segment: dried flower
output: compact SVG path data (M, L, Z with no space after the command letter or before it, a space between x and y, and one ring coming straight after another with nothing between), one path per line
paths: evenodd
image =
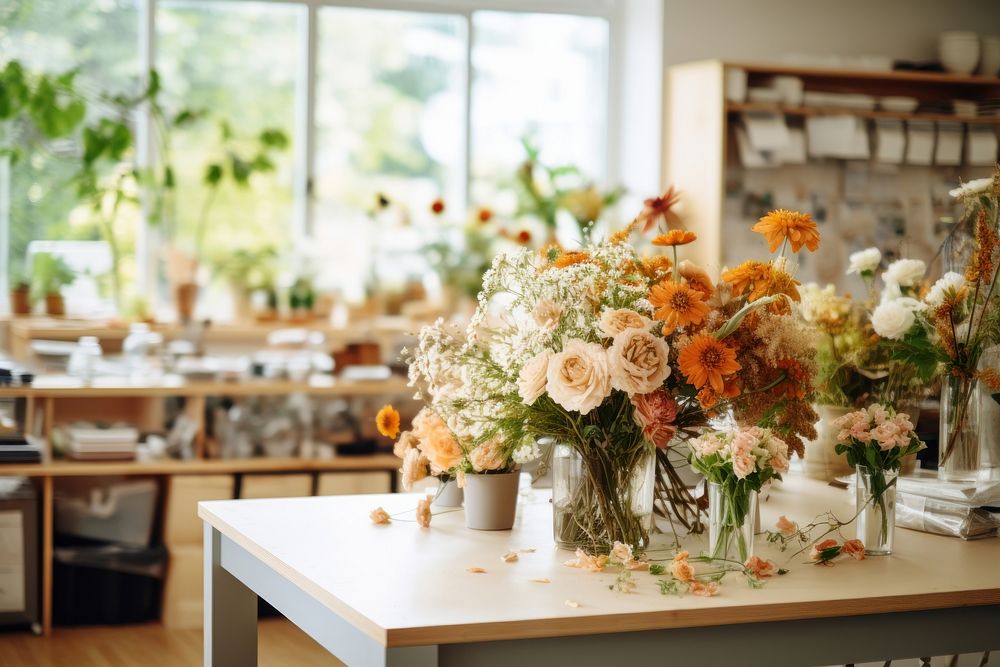
M377 525L386 525L390 523L391 519L388 513L380 506L371 511L369 516L372 522Z
M419 449L413 448L406 451L400 472L402 477L401 482L404 490L410 491L414 483L427 477L428 473L429 461Z
M431 508L432 499L429 495L417 501L416 516L417 523L423 528L428 528L430 525L432 516L430 506Z
M447 471L456 466L462 459L464 454L460 445L446 423L435 413L427 408L423 408L413 420L413 432L419 441L419 448L427 458L435 474Z

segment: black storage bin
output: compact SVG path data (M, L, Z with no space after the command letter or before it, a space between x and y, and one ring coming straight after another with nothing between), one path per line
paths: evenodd
M57 548L54 555L53 618L56 625L113 625L154 621L159 619L163 578L168 555L164 546L139 548L116 545L84 546L75 545Z

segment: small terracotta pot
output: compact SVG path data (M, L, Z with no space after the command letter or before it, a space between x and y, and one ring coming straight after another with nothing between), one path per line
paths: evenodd
M65 303L62 295L58 293L51 293L45 296L45 300L46 314L54 316L61 316L65 315Z
M508 473L465 474L465 512L466 526L471 529L480 530L510 530L515 522L520 470Z
M197 283L190 282L177 284L174 288L174 292L175 306L178 314L178 318L182 321L190 320L193 316L198 295L198 287Z
M14 315L27 315L31 314L31 309L30 293L27 288L11 289L10 298L11 310Z

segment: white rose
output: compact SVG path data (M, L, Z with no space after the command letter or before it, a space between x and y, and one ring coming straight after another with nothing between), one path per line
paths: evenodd
M954 272L948 272L937 281L936 281L930 290L925 299L928 304L934 307L940 306L943 302L945 297L948 292L958 292L965 284L965 278L961 274Z
M536 305L532 311L532 316L537 325L543 330L549 332L553 331L558 327L563 309L561 305L549 299L542 299Z
M920 260L908 259L900 259L890 264L882 276L883 281L887 284L893 284L904 287L911 287L918 283L923 277L926 271L926 266L924 262Z
M984 193L991 187L993 181L993 177L985 177L967 182L956 188L949 191L949 195L956 199L960 199L973 196Z
M561 352L553 355L549 361L547 372L547 391L554 401L567 410L587 414L604 401L611 391L611 379L607 353L601 345L585 342L578 339L571 339Z
M876 333L881 337L894 340L900 340L913 325L915 321L914 311L897 301L888 301L877 306L871 317L871 323Z
M639 329L648 330L653 321L630 309L605 309L601 314L598 324L598 329L604 337L613 338L627 329Z
M849 255L849 266L846 273L849 274L855 273L859 274L872 273L877 269L881 261L882 256L880 250L875 247L872 247L853 253Z
M526 405L531 405L545 392L547 371L552 355L550 351L546 350L532 357L521 369L517 382L519 395Z
M661 338L641 329L627 329L616 336L608 352L612 387L625 392L629 395L649 393L659 387L669 375L671 370L668 363L669 345Z

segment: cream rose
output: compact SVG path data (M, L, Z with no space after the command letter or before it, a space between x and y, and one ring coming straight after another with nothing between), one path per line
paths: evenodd
M652 324L651 320L630 309L605 309L602 313L597 326L602 335L607 338L613 338L627 329L639 329L648 330Z
M585 342L578 339L571 339L561 352L553 355L549 362L547 372L547 391L554 401L567 410L587 414L605 400L611 391L611 379L607 353L601 345Z
M427 477L429 462L425 455L418 448L411 448L406 451L403 460L402 466L400 471L402 478L401 482L404 490L409 491L415 482L419 481Z
M911 287L915 285L923 278L926 271L926 265L922 260L906 259L900 259L891 263L881 277L885 283L898 285L904 287Z
M545 392L547 373L552 355L550 351L546 350L536 355L525 364L520 371L517 383L518 387L518 393L524 403L528 405L532 404Z
M532 311L532 316L536 324L543 330L549 332L553 331L558 327L563 309L561 305L549 299L542 299L536 305Z
M871 316L871 321L874 331L881 337L893 340L901 340L906 333L913 325L915 321L914 311L895 301L887 301L876 307Z
M608 353L612 387L625 392L630 396L637 394L646 394L658 388L669 375L671 370L668 363L669 345L661 338L641 329L628 329L615 336Z
M481 472L498 470L502 468L506 465L506 458L503 452L502 441L498 438L494 438L478 446L469 453L469 461L476 472Z

